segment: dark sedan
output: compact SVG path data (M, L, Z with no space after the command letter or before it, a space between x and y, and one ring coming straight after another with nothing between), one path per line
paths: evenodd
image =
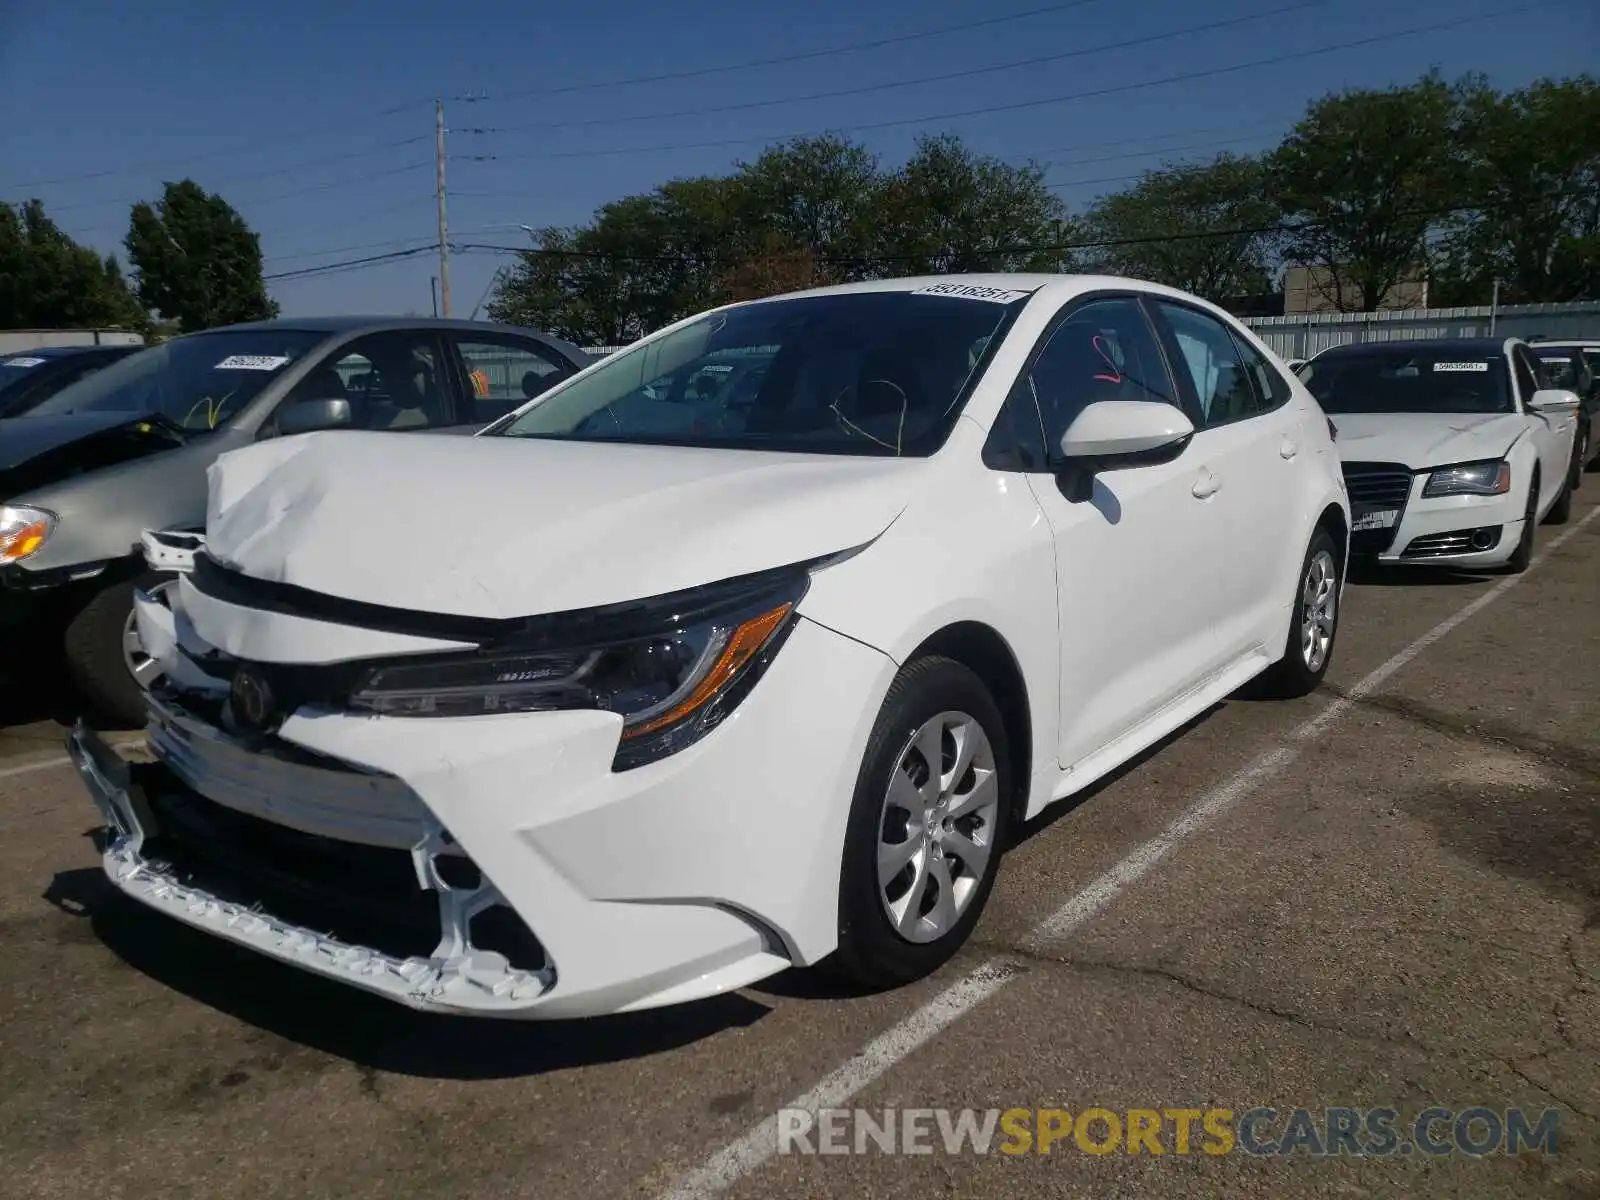
M0 419L21 416L72 384L117 361L146 348L142 344L51 347L14 352L0 356Z

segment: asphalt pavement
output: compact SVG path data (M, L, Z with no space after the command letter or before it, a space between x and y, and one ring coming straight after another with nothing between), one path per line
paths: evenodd
M475 1022L418 1015L221 944L123 901L100 876L90 803L59 755L71 701L43 661L0 679L0 1053L0 1195L47 1198L577 1196L1145 1197L1600 1196L1600 497L1600 477L1589 475L1567 526L1540 529L1541 560L1522 578L1384 572L1352 581L1328 685L1292 703L1234 697L1083 797L1039 818L1009 857L974 942L934 978L892 993L851 997L800 971L706 1004L564 1025ZM903 1119L917 1110L1017 1110L1062 1132L1047 1154L997 1132L987 1153L942 1146L933 1115L932 1153L885 1152L869 1137L859 1153L778 1152L774 1126L795 1102ZM1283 1154L1292 1110L1355 1109L1392 1109L1407 1152L1318 1155L1305 1137ZM1472 1108L1557 1117L1555 1142L1474 1156L1485 1118L1451 1142L1454 1116ZM1200 1116L1188 1152L1179 1154L1171 1115L1152 1146L1110 1136L1135 1110L1228 1113L1230 1153L1203 1151ZM1415 1118L1433 1107L1453 1114L1432 1126L1451 1152L1433 1155L1414 1143ZM1243 1114L1270 1108L1247 1137Z

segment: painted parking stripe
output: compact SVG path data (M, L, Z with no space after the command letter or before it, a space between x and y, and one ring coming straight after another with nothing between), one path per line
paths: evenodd
M7 767L0 768L0 780L11 778L47 769L68 765L71 760L67 755L59 755L51 758Z
M1174 822L1071 897L1028 935L1027 945L1040 946L1061 939L1097 915L1126 890L1154 869L1174 848L1289 767L1307 745L1429 647L1498 600L1528 576L1511 575L1415 640L1286 737L1286 744L1267 751L1193 802ZM842 1107L941 1030L1000 991L1020 972L1018 964L1002 955L989 960L935 996L785 1107L807 1109ZM776 1154L776 1114L720 1150L663 1194L666 1200L696 1200L717 1195L765 1163ZM1553 540L1533 560L1530 571L1600 515L1597 507Z

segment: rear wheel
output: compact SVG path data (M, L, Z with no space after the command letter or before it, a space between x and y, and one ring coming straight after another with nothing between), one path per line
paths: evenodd
M145 691L161 675L160 668L142 647L133 618L133 593L138 587L162 599L176 583L175 577L164 573L146 572L111 584L92 596L73 618L65 631L64 646L67 669L81 695L97 712L119 728L141 728L145 722Z
M1282 657L1264 673L1261 683L1265 694L1278 698L1292 698L1307 695L1320 685L1332 661L1338 624L1341 579L1335 542L1327 530L1320 527L1313 533L1304 558L1295 596L1294 612Z
M921 978L948 960L967 940L991 892L1010 823L1011 762L1004 723L995 702L976 673L947 657L926 657L907 664L891 686L867 746L849 817L840 880L838 949L827 962L834 973L867 987L897 986Z

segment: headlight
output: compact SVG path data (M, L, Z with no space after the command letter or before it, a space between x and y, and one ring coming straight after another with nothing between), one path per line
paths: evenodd
M41 509L24 506L0 506L0 565L15 563L30 556L42 547L50 535L56 523L54 514Z
M364 677L348 699L353 710L398 717L439 717L596 708L621 714L625 722L613 770L633 768L683 749L707 734L733 711L759 678L795 623L796 608L810 581L808 572L787 572L780 580L704 603L693 593L623 608L628 631L607 638L597 626L591 639L570 648L505 649L380 666Z
M1459 495L1496 495L1508 493L1511 483L1511 467L1505 460L1491 460L1442 468L1432 471L1422 493L1424 497Z

